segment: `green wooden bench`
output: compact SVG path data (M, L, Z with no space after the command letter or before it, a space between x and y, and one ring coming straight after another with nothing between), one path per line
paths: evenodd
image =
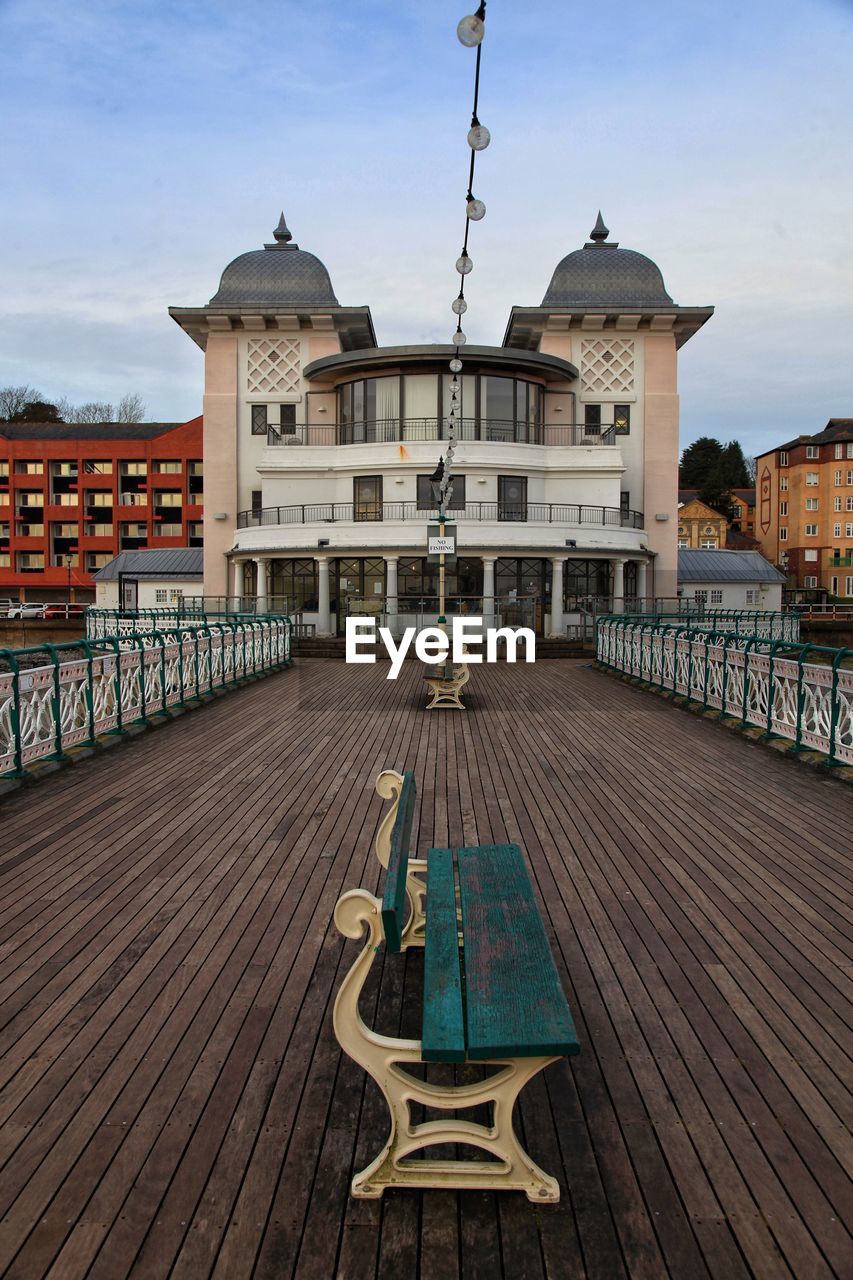
M334 1030L343 1049L372 1075L388 1102L392 1129L383 1150L352 1182L353 1196L378 1199L387 1187L427 1187L523 1190L533 1202L557 1202L559 1185L534 1162L520 1144L511 1122L514 1105L522 1087L549 1063L580 1050L573 1021L556 969L523 856L517 844L429 850L427 860L409 857L416 793L413 775L386 770L376 779L377 792L393 802L376 837L376 855L387 871L381 900L362 888L349 891L337 902L334 921L347 938L359 939L367 929L366 944L341 985L334 1009ZM366 979L383 940L389 953L398 953L412 946L424 946L424 987L421 1039L409 1040L380 1035L363 1022L357 1004ZM485 1078L469 1084L434 1084L410 1074L413 1064L476 1063L495 1070ZM449 1111L489 1104L492 1122L483 1124L453 1117L414 1124L410 1109L413 1104ZM487 1158L429 1158L424 1149L447 1143L478 1147Z

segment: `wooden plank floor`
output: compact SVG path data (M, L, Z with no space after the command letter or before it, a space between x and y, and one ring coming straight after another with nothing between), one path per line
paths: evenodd
M466 712L424 712L421 668L409 662L397 683L383 679L387 668L309 660L5 800L0 810L0 1274L19 1280L335 1277L674 1277L678 1280L851 1276L850 1085L851 791L577 662L476 669ZM357 946L336 934L331 911L343 889L379 883L371 842L383 810L371 780L387 766L414 768L419 788L417 846L516 841L526 849L583 1047L579 1058L553 1066L524 1093L518 1120L531 1152L564 1188L559 1207L532 1206L520 1195L396 1192L380 1203L350 1200L348 1178L375 1155L387 1131L380 1094L338 1049L331 1029L331 1000ZM421 957L378 964L364 1007L381 1029L417 1034Z

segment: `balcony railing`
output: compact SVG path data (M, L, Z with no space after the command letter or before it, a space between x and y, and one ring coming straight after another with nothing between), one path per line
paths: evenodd
M353 423L305 424L279 429L271 426L267 428L267 443L273 446L328 446L371 443L430 442L447 440L446 420L439 418L373 419ZM519 420L481 418L461 418L456 431L456 440L501 443L521 443L551 446L614 446L620 430L614 425L589 426L581 424L546 425Z
M475 502L466 504L465 508L447 513L452 522L517 522L618 527L644 529L644 513L612 507L570 504ZM394 502L379 504L311 504L259 508L238 513L237 528L357 522L408 521L420 524L438 519L438 511L419 508L416 502Z

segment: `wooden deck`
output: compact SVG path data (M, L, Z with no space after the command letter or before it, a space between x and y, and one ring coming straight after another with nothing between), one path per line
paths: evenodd
M0 1274L17 1280L144 1277L221 1280L352 1277L674 1277L678 1280L847 1276L853 1274L848 1132L851 791L577 662L476 669L465 712L424 712L422 669L408 662L399 682L383 681L384 669L314 659L15 795L0 805L0 1201ZM379 1093L339 1051L331 1029L331 999L356 950L335 932L331 911L344 888L378 883L370 844L382 811L371 780L386 766L415 768L420 799L418 846L518 840L528 855L582 1044L580 1057L553 1066L523 1094L520 1122L532 1154L564 1187L559 1207L532 1206L520 1195L393 1192L380 1203L349 1200L348 1180L381 1146L386 1127ZM367 1002L383 1028L417 1033L421 956L388 958Z

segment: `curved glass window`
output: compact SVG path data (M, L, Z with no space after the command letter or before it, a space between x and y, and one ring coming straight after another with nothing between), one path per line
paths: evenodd
M443 373L413 373L355 380L338 387L338 443L361 443L406 440L442 440L447 438L447 420L451 406L451 374ZM461 440L487 440L496 442L543 443L543 388L539 384L502 375L465 373L461 376L457 401L457 438Z

